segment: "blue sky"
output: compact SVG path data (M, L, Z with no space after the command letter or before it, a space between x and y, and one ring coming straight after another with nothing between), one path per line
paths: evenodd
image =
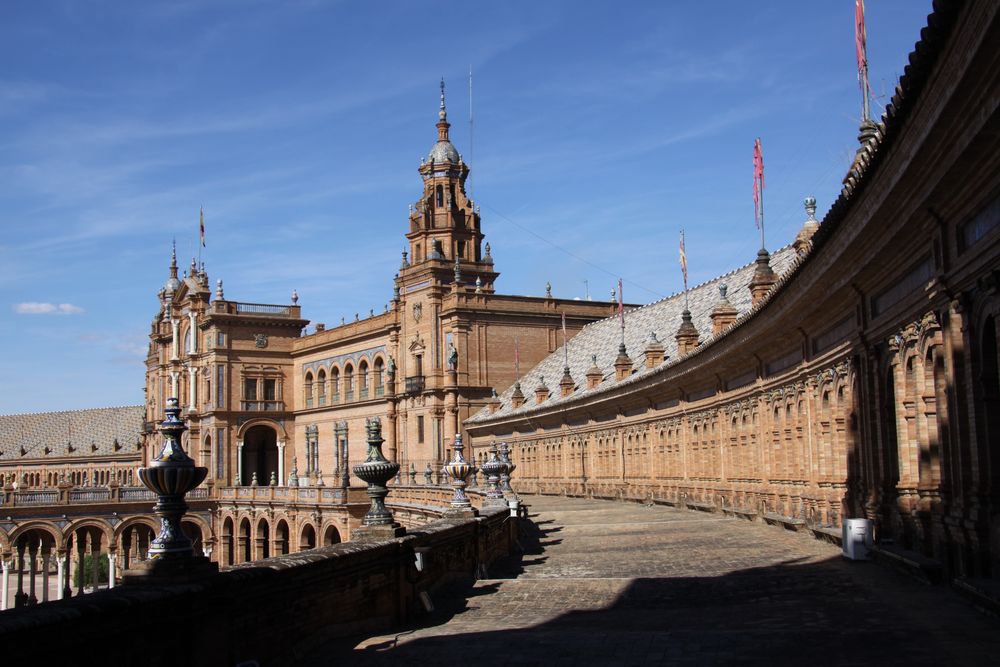
M175 236L183 268L197 251L198 207L205 209L207 241L204 257L212 281L223 278L227 299L284 304L295 287L307 318L330 325L387 304L404 242L407 206L421 193L417 167L434 142L439 77L446 77L453 141L472 167L472 183L505 293L541 295L548 280L559 297L591 295L605 299L621 274L628 302L647 302L680 289L677 232L685 227L691 282L699 282L753 259L758 243L751 196L753 139L762 137L766 169L767 246L788 244L804 219L802 197L816 195L821 216L833 201L855 148L860 105L854 57L852 0L821 2L358 2L218 0L126 3L63 1L0 3L0 414L141 403L147 335ZM867 9L872 88L881 111L930 12L930 0L869 0ZM475 152L469 152L469 65L474 70Z

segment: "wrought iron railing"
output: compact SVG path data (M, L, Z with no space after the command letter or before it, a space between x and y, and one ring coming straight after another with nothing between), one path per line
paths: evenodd
M236 310L236 314L259 314L274 315L291 316L291 310L289 306L283 305L235 302Z

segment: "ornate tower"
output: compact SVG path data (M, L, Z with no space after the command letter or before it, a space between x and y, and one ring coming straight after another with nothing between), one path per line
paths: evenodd
M455 282L456 274L463 283L473 284L479 277L482 291L492 292L496 275L487 243L485 255L482 246L483 236L480 226L480 215L466 193L465 184L470 170L450 140L445 99L444 82L442 78L437 140L426 159L422 160L419 169L424 185L422 196L411 208L409 219L409 260L404 262L401 272L401 278L431 279L440 284Z

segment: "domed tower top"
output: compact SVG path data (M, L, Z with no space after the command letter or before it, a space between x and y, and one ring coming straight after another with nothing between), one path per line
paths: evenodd
M178 269L176 255L176 242L174 241L172 249L171 260L168 279L164 285L165 294L172 295L180 285L180 282L178 278Z
M470 169L449 138L450 123L447 118L444 83L442 78L440 85L440 102L437 125L437 140L426 159L422 159L418 170L423 182L423 191L419 199L410 207L408 239L409 243L408 260L401 269L398 287L432 278L440 284L459 283L454 279L456 262L460 276L466 276L469 284L480 278L482 292L492 293L493 281L497 275L493 267L492 257L484 256L481 249L483 239L478 208L468 195L465 188Z
M449 139L449 132L450 124L447 120L447 115L445 99L445 85L443 77L440 83L440 97L439 120L436 126L438 130L438 140L432 148L428 156L428 160L436 163L449 162L458 164L461 159L456 149Z

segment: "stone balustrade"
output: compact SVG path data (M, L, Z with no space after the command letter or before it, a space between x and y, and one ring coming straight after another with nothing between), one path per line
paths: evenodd
M149 665L258 663L272 665L293 664L301 653L332 637L380 630L422 612L420 593L433 594L436 587L456 577L466 578L515 549L516 523L505 507L485 508L477 519L434 521L399 538L369 543L348 542L242 564L190 584L126 585L88 595L0 613L0 640L10 645L31 646L32 659L46 665L65 659L65 647L115 628L116 650L102 654L102 663L109 666L133 664L139 655ZM184 619L184 642L151 642L150 628L171 627Z

